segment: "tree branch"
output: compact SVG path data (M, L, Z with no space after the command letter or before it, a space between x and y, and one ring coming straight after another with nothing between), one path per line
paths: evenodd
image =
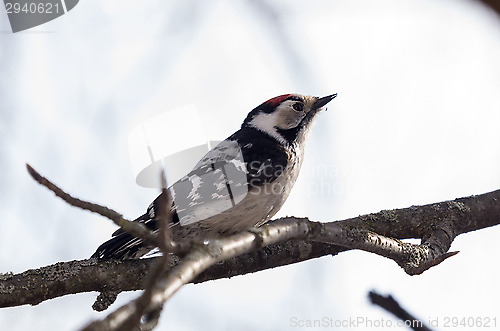
M123 218L123 215L107 207L103 206L76 198L65 192L46 178L41 175L28 164L26 164L27 170L33 179L50 190L57 196L72 206L76 207L96 213L111 220L125 231L136 237L143 239L146 242L156 243L157 239L155 235L143 224L138 222L134 222Z
M168 272L169 268L169 261L170 253L186 253L187 246L178 245L172 239L170 227L168 225L172 219L171 207L173 202L167 188L165 174L162 172L162 194L158 201L158 221L159 225L158 236L158 245L162 255L158 260L155 267L150 274L145 290L139 298L131 301L102 320L92 322L82 330L87 331L116 330L124 331L143 330L153 330L159 322L160 315L163 309L163 304L152 306L153 299L158 296L159 286L164 274ZM115 292L111 292L111 301L116 300ZM101 292L100 296L108 296Z
M416 274L431 266L417 262L423 258L436 264L435 257L448 257L440 251L446 252L455 236L464 233L492 226L500 223L500 189L490 193L421 206L415 206L365 215L338 222L324 223L324 229L333 229L343 228L347 230L346 240L361 244L367 240L382 240L382 235L400 239L407 238L422 238L423 245L413 245L417 248L407 261L399 260L399 264L405 266L405 270ZM17 274L4 274L0 276L0 307L8 307L26 304L37 304L45 300L69 294L94 291L125 291L145 288L147 274L157 259L149 259L118 261L106 261L88 260L65 262ZM307 240L291 240L275 244L215 264L191 281L196 283L214 279L226 278L299 262L326 255L333 255L348 249L337 245ZM409 244L388 238L391 247L395 247L396 261ZM179 258L168 254L168 261L165 271L170 270L179 264ZM279 222L296 222L302 219L286 218ZM325 236L319 232L317 239L323 241ZM391 248L384 251L392 258ZM424 250L429 255L419 254L419 250ZM362 240L356 241L356 233ZM380 245L384 246L385 242L381 241Z

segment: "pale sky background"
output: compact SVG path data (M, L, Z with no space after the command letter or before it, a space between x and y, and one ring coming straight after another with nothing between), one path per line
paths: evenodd
M87 258L116 228L110 221L67 205L31 180L24 168L26 162L73 195L112 207L131 219L141 215L158 191L136 185L128 150L128 134L145 118L188 105L196 106L208 140L221 140L236 130L251 109L275 95L294 92L321 96L338 92L338 97L318 116L306 149L306 158L299 181L279 215L308 216L313 220L332 221L387 209L430 203L500 189L500 20L496 14L473 1L458 0L212 1L170 1L84 0L63 17L25 32L11 34L6 12L0 7L0 264L0 272L18 272L63 261ZM368 302L367 295L370 290L393 295L405 308L425 321L439 319L437 330L445 330L445 318L490 317L500 324L498 272L499 227L458 236L450 249L462 252L422 275L409 277L392 261L364 252L351 252L245 276L184 287L166 306L158 330L295 330L291 322L327 318L340 321L363 318L376 322L396 319ZM40 304L0 310L0 328L7 330L76 330L93 318L105 316L90 309L97 292L57 298ZM106 314L140 293L123 293ZM178 127L178 140L191 133L189 127ZM339 330L381 330L364 326Z

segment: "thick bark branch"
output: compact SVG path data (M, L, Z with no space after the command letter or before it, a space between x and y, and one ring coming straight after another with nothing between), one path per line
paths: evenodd
M500 190L488 193L444 202L387 211L357 217L339 222L325 223L326 228L334 224L349 230L349 233L360 233L362 237L369 233L376 239L377 234L401 239L406 238L422 238L423 243L430 248L433 256L443 256L456 235L495 225L500 223ZM4 274L0 275L0 308L28 304L36 304L49 299L69 294L94 291L123 291L144 289L146 276L157 259L144 259L123 261L106 261L88 260L64 262L14 275ZM299 262L326 255L333 255L348 249L337 245L301 240L292 240L285 242L271 245L254 252L247 253L228 260L216 263L193 280L194 283L246 274L275 267ZM177 265L180 260L174 256L169 256L168 270ZM287 221L297 221L297 218L288 218ZM413 270L416 274L420 270Z

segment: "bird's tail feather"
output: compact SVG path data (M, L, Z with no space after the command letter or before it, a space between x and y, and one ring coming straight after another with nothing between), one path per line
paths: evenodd
M129 259L138 258L142 256L152 249L151 247L146 248L142 239L137 238L120 229L114 233L112 238L100 245L91 257L91 258L104 259ZM144 214L135 220L137 222L146 222L149 218L148 214Z

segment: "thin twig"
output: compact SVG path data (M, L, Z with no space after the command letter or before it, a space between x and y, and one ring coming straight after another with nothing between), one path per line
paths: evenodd
M244 232L222 239L208 241L198 245L194 245L192 251L170 272L156 282L148 298L150 299L149 306L143 311L147 314L157 314L162 308L165 302L184 285L192 281L202 272L215 263L240 255L246 252L259 249L268 245L296 238L308 233L308 222L275 222L280 223ZM124 305L100 321L95 321L82 331L107 330L126 330L129 322L128 316L136 314L146 300L141 297Z
M162 254L149 276L145 290L140 297L130 302L114 312L108 315L105 319L92 322L83 329L84 331L117 330L131 331L140 328L140 330L151 330L158 324L163 305L158 305L153 309L149 308L153 297L157 291L158 283L162 275L166 273L170 269L169 258L171 253L176 253L179 257L181 253L185 253L188 245L179 245L173 241L170 225L172 221L172 213L171 208L173 201L167 189L167 184L165 175L162 171L161 183L162 181L162 193L159 198L155 201L155 209L157 213L159 226L158 237L158 246Z
M120 309L110 314L104 319L100 321L94 321L82 330L87 331L112 330L123 330L125 331L137 329L141 325L141 330L152 329L158 324L161 311L163 307L162 305L153 310L146 311L150 304L158 281L168 265L168 260L169 254L176 252L177 246L173 241L170 227L169 226L172 220L171 206L173 202L167 188L165 174L162 172L161 180L162 184L162 193L156 201L155 209L158 214L159 231L158 232L158 247L162 253L150 275L145 289L140 297L131 301Z
M162 171L162 176L161 180L162 184L162 193L158 199L157 204L158 204L156 210L158 215L159 230L158 234L159 238L158 244L160 249L164 255L171 253L173 253L181 257L187 254L190 250L192 245L191 241L174 241L171 227L170 226L173 216L171 208L173 201L170 192L167 188L168 187L165 175Z
M53 192L60 198L72 206L76 207L96 213L111 220L125 231L136 237L140 238L149 243L156 243L157 238L155 234L143 224L125 219L123 215L107 207L76 198L65 192L46 178L42 176L28 164L26 164L27 170L33 179Z

